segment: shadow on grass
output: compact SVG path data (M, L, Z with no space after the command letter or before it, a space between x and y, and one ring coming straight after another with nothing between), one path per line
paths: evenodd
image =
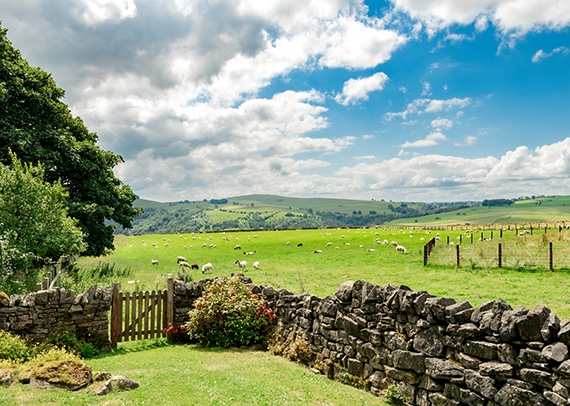
M151 350L166 347L188 347L195 351L207 353L221 353L225 352L236 353L243 353L255 351L266 351L261 345L254 345L247 347L208 347L193 343L186 342L182 343L178 342L170 342L163 338L132 341L120 343L118 348L92 358L90 359L102 359L126 354Z

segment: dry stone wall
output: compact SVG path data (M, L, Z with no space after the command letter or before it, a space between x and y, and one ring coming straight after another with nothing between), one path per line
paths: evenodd
M416 405L528 406L555 405L569 405L570 389L570 323L566 320L561 322L555 314L543 306L513 309L501 299L489 302L474 308L466 301L435 297L424 291L413 291L405 286L377 286L361 281L344 283L334 296L322 298L307 294L295 295L286 290L256 285L246 278L256 293L265 294L277 316L269 342L269 349L275 353L306 364L316 372L322 373L333 379L362 387L376 394L393 385ZM201 293L203 282L184 284L178 281L177 302L190 308L192 300Z
M89 332L108 337L108 315L112 299L112 291L110 287L98 288L95 284L85 292L77 295L75 291L58 288L47 289L25 295L12 295L8 301L5 297L0 299L0 330L16 333L25 338L41 341L50 336L65 332Z

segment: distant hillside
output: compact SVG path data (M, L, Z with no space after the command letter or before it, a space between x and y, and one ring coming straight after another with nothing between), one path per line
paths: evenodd
M362 200L316 198L297 198L269 195L249 195L198 201L189 201L162 203L144 199L135 200L134 206L143 208L144 213L134 219L132 228L127 230L118 227L115 233L128 234L176 233L195 231L204 231L238 229L272 229L376 226L400 218L427 216L460 209L466 210L479 203L468 202L448 203L421 203Z
M436 213L414 217L396 219L388 223L391 225L423 225L427 226L450 225L489 224L558 221L570 221L570 196L539 196L541 197L530 198L514 201L513 204L497 205L477 205L467 208L463 208L443 213Z

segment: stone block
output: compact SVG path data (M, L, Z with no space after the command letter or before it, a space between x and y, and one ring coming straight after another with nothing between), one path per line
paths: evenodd
M555 383L555 379L552 374L544 371L533 369L526 368L522 368L519 373L521 378L525 381L537 385L542 386L549 389L552 389Z
M491 343L484 341L467 341L464 346L463 351L466 354L485 359L490 360L494 360L497 356L497 344Z
M415 351L420 352L428 356L443 356L445 349L443 330L440 326L434 326L430 328L417 333L413 340L413 347Z
M393 364L396 368L410 370L412 370L418 373L423 373L425 370L425 363L424 365L425 356L420 353L416 353L408 351L400 350L395 350L392 354Z
M545 406L548 404L542 395L531 391L514 386L509 384L505 384L494 397L494 401L501 406Z
M498 391L495 385L495 381L492 377L484 376L475 371L471 370L465 370L465 385L470 389L480 394L486 398L492 399Z

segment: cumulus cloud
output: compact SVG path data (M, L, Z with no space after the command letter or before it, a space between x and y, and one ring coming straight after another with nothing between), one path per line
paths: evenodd
M470 146L474 145L477 141L477 137L471 136L466 136L464 139L454 144L456 146Z
M532 60L533 63L537 63L544 59L551 57L557 54L567 55L570 54L570 49L564 46L560 46L562 47L555 48L552 52L545 52L541 49L539 50L533 55Z
M487 28L487 21L491 20L503 34L515 32L522 36L530 31L551 30L560 30L570 25L570 3L557 0L482 0L478 1L466 0L391 0L397 9L408 14L413 18L420 20L426 24L429 33L433 33L455 24L466 25L474 23L477 30L482 31Z
M451 120L443 118L438 118L431 121L431 125L433 128L437 128L441 129L442 128L449 129L453 126L453 122Z
M402 144L401 148L418 148L429 147L433 146L438 145L440 141L446 140L446 137L440 132L435 132L428 135L423 139L412 142L406 142Z
M335 98L336 102L343 105L355 104L360 100L367 100L369 92L383 90L385 84L388 80L388 76L384 72L379 72L369 77L356 79L350 79L344 83L343 89L342 93L337 95Z
M363 155L365 156L359 156L353 158L356 160L373 160L377 158L373 155Z

